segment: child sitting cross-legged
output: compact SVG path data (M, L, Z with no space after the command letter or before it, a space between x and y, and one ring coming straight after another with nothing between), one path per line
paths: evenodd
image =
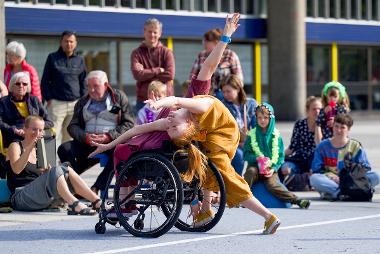
M263 181L269 192L282 201L296 204L301 208L307 209L310 205L310 201L305 199L300 199L293 193L287 190L279 181L277 171L284 161L284 148L282 138L279 131L275 127L275 117L273 107L267 103L262 103L256 107L256 116L257 122L256 127L249 132L244 148L244 158L248 163L248 167L244 176L247 183L251 186L258 181Z

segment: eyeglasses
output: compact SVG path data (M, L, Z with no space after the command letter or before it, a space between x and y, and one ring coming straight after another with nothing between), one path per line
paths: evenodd
M28 83L20 82L16 82L15 85L18 86L24 85L22 86L28 86Z

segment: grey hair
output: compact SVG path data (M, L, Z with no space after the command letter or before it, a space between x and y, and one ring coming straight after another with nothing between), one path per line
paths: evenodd
M8 44L6 47L6 52L8 53L12 53L19 57L21 60L21 61L25 59L26 55L26 49L22 43L15 41L13 41L9 43Z
M99 70L96 70L89 72L87 76L86 77L85 82L86 80L86 84L88 84L88 80L93 78L97 78L102 84L107 83L108 83L108 79L107 74L103 71Z
M163 25L158 19L154 18L151 18L147 19L144 23L144 28L150 25L155 24L153 25L158 25L160 29L161 32L162 30Z
M27 87L27 93L30 93L31 91L31 83L30 76L29 72L16 72L12 77L9 83L9 90L11 94L13 90L15 84L19 78L26 77L27 79L28 86Z

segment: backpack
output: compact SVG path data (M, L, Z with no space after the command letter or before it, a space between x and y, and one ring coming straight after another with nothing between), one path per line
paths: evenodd
M371 186L368 178L366 174L369 169L358 163L352 162L352 154L348 153L344 158L344 167L339 173L340 181L339 185L340 189L339 197L340 195L341 200L348 201L372 201L372 198L374 190Z
M284 180L284 183L288 190L293 191L310 191L309 174L307 173L302 173L300 174L296 174L292 175L288 178Z

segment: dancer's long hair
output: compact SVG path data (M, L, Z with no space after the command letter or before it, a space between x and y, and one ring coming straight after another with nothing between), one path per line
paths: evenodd
M198 178L201 184L205 182L206 177L207 163L207 156L204 155L197 146L192 143L192 139L200 132L199 127L196 120L195 122L191 117L189 121L190 125L185 134L181 137L173 140L174 144L184 149L177 151L178 152L182 152L184 151L188 153L188 157L189 163L187 171L181 175L183 180L186 182L191 182L194 177Z

